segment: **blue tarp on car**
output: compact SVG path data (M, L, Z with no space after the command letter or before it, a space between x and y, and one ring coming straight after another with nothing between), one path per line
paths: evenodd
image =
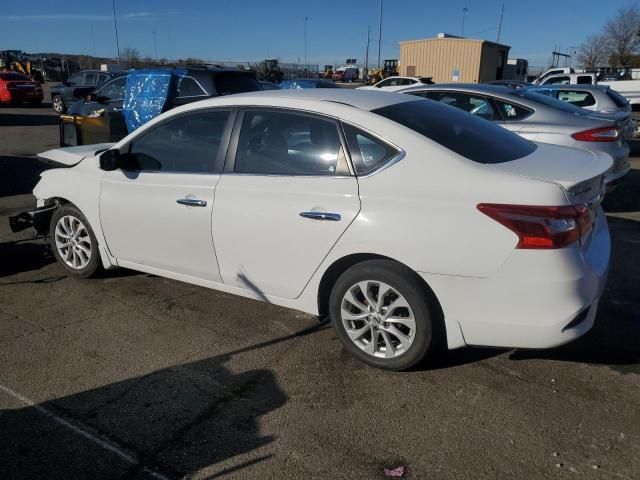
M182 76L186 74L186 70L150 69L131 70L127 75L123 108L123 112L128 132L130 133L165 111L173 76Z

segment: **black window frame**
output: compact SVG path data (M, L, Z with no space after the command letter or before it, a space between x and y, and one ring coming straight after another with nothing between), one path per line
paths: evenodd
M223 172L225 163L230 149L230 142L233 130L238 114L238 110L236 107L223 106L217 107L204 108L181 113L177 115L173 115L131 139L123 148L127 154L131 153L133 143L143 138L162 126L179 118L211 112L229 112L229 117L222 137L220 150L212 165L212 170L208 172L192 172L164 170L128 169L125 171L159 174L190 175L218 175Z
M341 129L346 143L349 150L349 158L352 170L355 176L360 178L370 176L390 166L403 158L405 154L403 149L374 133L358 125L353 124L347 121L341 121ZM348 134L345 130L345 127L354 129L362 133L366 136L371 137L375 140L384 145L389 149L395 151L393 155L387 158L382 162L365 171L359 172L355 161L356 153L352 151L352 146ZM357 148L360 149L359 145Z
M330 116L292 108L280 107L267 107L256 105L258 106L243 106L238 108L225 161L223 174L239 175L260 176L320 178L341 178L355 176L345 136L340 122L337 118ZM339 138L341 147L342 155L339 155L336 167L335 175L295 174L265 173L235 172L235 165L240 135L246 112L254 112L256 111L271 113L283 113L294 114L313 118L331 122L335 125Z

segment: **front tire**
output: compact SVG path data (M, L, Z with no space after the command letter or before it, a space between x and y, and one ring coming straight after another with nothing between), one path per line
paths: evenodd
M60 95L56 95L52 97L52 106L55 112L59 114L63 114L66 110L66 107L62 98Z
M51 220L50 227L51 247L57 260L71 276L79 278L88 278L95 275L100 267L100 258L97 239L86 218L75 206L65 205L55 210Z
M330 294L330 315L338 337L349 352L367 364L379 368L396 371L408 369L420 362L430 350L434 342L432 312L429 299L424 287L412 271L396 262L388 260L372 260L357 264L346 271L339 277Z

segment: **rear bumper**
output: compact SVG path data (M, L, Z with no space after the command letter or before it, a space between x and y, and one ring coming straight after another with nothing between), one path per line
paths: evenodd
M575 245L560 250L515 250L495 275L485 278L463 277L421 274L439 299L446 319L448 334L450 325L457 323L462 333L464 344L514 348L551 348L570 342L588 332L593 325L599 301L607 280L610 250L610 238L604 213L600 209L596 224L586 247Z

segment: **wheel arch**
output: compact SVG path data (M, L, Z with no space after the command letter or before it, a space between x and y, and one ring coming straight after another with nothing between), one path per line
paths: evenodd
M317 299L318 305L318 313L321 318L326 317L329 313L329 300L333 286L339 277L350 268L360 263L371 260L387 260L392 261L400 265L422 285L432 307L435 311L433 313L435 317L434 326L438 329L436 333L442 340L446 342L446 330L443 309L434 291L426 281L412 269L403 263L393 258L382 255L370 253L357 253L347 255L336 260L327 268L323 274L319 283Z

